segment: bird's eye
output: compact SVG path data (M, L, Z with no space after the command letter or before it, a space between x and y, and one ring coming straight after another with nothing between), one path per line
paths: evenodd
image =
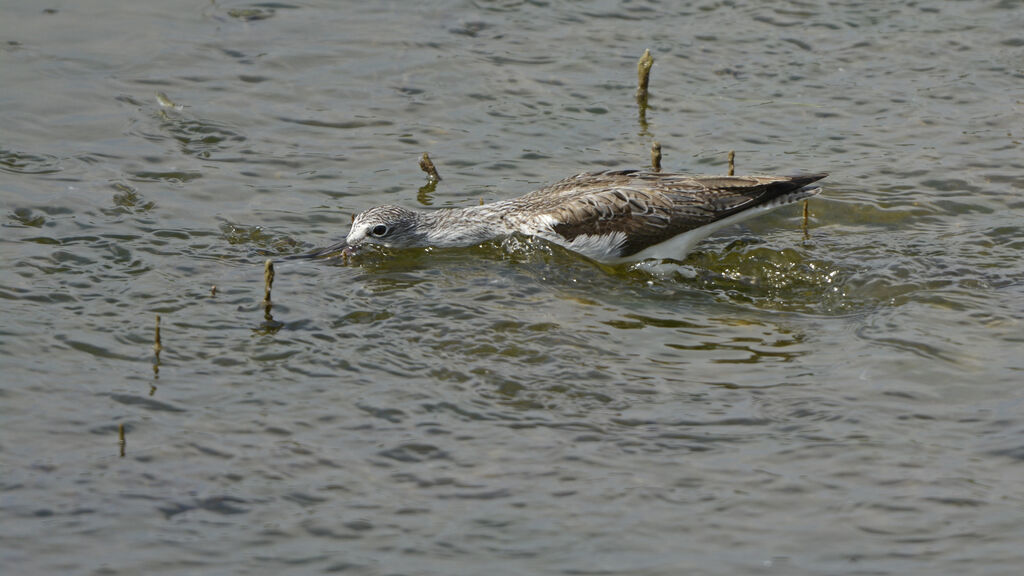
M381 224L374 226L371 230L371 235L378 237L382 237L388 233L388 226Z

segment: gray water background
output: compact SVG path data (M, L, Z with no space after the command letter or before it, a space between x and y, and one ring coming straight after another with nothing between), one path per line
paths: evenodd
M24 0L0 4L0 568L7 574L1014 574L1024 565L1024 323L1024 4L1018 1L910 2L287 2ZM738 173L831 172L804 234L798 205L723 231L683 260L652 269L602 267L556 247L520 239L464 249L369 253L354 262L280 261L269 319L263 306L262 262L341 240L353 213L378 204L457 206L512 197L580 171L646 166L653 139L663 144L666 170L723 174L728 150L736 150ZM636 60L649 47L656 58L645 124L634 102ZM429 151L444 179L431 194L416 160ZM153 353L155 314L162 315L162 352Z

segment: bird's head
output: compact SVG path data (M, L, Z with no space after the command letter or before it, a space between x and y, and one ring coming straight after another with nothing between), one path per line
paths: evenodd
M364 243L369 243L398 248L416 247L425 245L425 236L418 228L421 215L417 212L393 205L385 205L372 208L361 213L355 217L346 239L347 244L354 247Z

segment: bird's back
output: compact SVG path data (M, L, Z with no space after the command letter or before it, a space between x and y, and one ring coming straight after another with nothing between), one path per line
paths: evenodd
M756 176L695 176L628 170L578 174L508 202L507 221L520 232L540 236L600 260L613 260L629 257L689 231L706 227L757 206L781 205L817 193L817 189L801 189L827 175L822 174L788 177Z

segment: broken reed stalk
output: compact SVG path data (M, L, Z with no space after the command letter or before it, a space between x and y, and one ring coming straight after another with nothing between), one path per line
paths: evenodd
M160 326L161 318L159 314L156 314L156 320L154 342L153 348L155 355L153 366L154 378L159 379L160 353L163 348L162 346Z
M159 314L156 315L155 333L155 337L153 349L159 356L159 353L162 349L160 326L161 318Z
M662 154L660 142L654 141L651 147L651 160L652 170L655 172L661 172L661 166Z
M809 202L806 198L803 202L802 227L804 234L805 239L807 239L809 235L808 229L809 215Z
M284 324L274 320L272 313L271 291L275 273L272 259L267 259L265 263L264 277L265 281L265 294L263 303L264 313L264 321L257 330L264 334L275 334Z
M275 274L274 268L272 260L268 259L265 263L264 280L265 278L265 292L264 303L268 305L271 301L271 294L272 286Z
M645 49L644 53L638 62L638 85L636 97L641 108L646 108L649 92L648 92L650 72L654 62L649 49Z
M728 176L734 176L735 170L735 150L730 150L728 154Z
M436 168L429 156L428 153L424 152L420 160L419 165L422 171L428 174L428 180L435 183L441 180Z

